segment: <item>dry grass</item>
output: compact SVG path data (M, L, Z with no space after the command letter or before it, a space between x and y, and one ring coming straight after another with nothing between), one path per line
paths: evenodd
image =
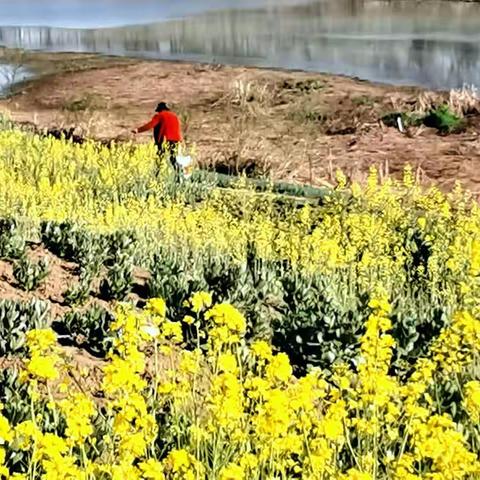
M257 116L268 113L266 112L273 104L277 94L275 84L263 81L250 80L246 78L237 78L232 82L224 95L216 102L215 106L222 105L227 105L239 107L244 112L252 116Z
M62 109L71 112L91 112L99 110L104 110L109 108L111 104L111 100L105 96L94 93L84 93L86 94L78 95L67 99L63 102Z
M429 91L423 92L419 95L415 104L414 113L424 114L441 105L448 105L449 109L459 117L463 117L466 115L476 114L480 113L480 98L478 90L473 86L465 86L460 89L452 89L448 94L440 92L435 92Z
M105 132L108 132L110 117L104 112L85 110L87 111L65 111L57 114L54 123L59 130L69 130L73 128L76 134L82 137L89 138L101 138L105 136ZM119 136L116 139L124 138Z
M480 114L480 96L477 88L473 86L465 86L461 89L451 90L449 94L448 104L451 110L461 117L463 115Z
M199 162L202 166L220 173L235 174L245 174L248 176L263 176L268 174L272 169L272 154L266 147L265 140L257 137L253 137L248 126L240 126L243 122L240 121L226 128L231 131L230 137L232 140L222 149L207 157L202 158Z

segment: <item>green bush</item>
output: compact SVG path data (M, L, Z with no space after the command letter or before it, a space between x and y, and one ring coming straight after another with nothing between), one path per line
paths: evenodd
M124 300L132 290L133 284L133 266L132 259L128 256L117 258L116 263L109 267L106 278L103 279L100 285L100 295L106 300Z
M41 223L41 238L43 243L48 250L59 257L68 260L73 260L75 249L75 244L76 228L74 224L69 222L64 222L60 223L56 222L49 222L45 221Z
M14 263L13 272L14 277L20 287L21 288L26 291L32 291L37 289L48 275L49 271L49 265L47 259L41 259L37 262L33 261L26 257L23 257Z
M93 233L86 229L81 228L70 222L42 222L41 227L41 235L42 241L46 248L59 257L69 261L75 262L88 269L94 274L98 274L102 265L106 260L108 249L106 238L101 235Z
M90 297L93 278L93 274L90 270L82 268L80 272L79 281L75 284L70 286L64 293L64 301L66 305L73 306L80 306L84 304L88 299Z
M124 300L132 290L134 278L133 277L133 270L135 262L135 255L137 240L135 233L126 231L119 231L105 237L107 248L107 254L105 264L108 268L107 275L102 281L100 285L100 292L103 298L109 300Z
M44 245L53 253L59 257L79 264L80 270L79 284L69 287L63 296L67 305L80 305L84 303L90 294L91 284L94 278L100 275L103 265L108 266L107 278L101 282L101 294L107 299L123 300L131 290L133 279L132 274L137 244L137 239L134 232L120 231L104 235L95 233L69 222L43 222L41 226L41 234Z
M60 323L57 323L57 330L60 325L62 335L66 334L74 344L85 349L91 353L98 356L105 356L112 346L112 339L109 333L110 326L114 320L113 314L104 308L98 306L94 306L85 311L70 312L65 315Z
M19 259L24 253L26 245L25 239L15 219L3 218L0 221L0 259Z
M421 115L413 113L403 112L394 112L384 115L381 119L386 126L398 128L397 124L398 118L401 118L403 126L407 128L412 126L416 127L422 125L436 129L441 133L445 134L454 133L458 133L464 130L466 126L465 120L459 117L446 105L442 105L432 109L425 115Z
M403 126L407 128L412 126L416 127L423 124L423 118L421 115L403 112L392 112L385 115L381 118L382 122L387 126L397 128L398 126L397 122L399 117L401 119Z
M2 415L4 415L11 425L17 425L25 421L32 419L32 401L29 384L21 381L17 370L13 367L0 370L0 402L2 406ZM52 409L47 406L48 400L40 398L35 401L35 421L37 425L44 433L55 433L64 432L66 425L62 417L59 418ZM17 473L28 474L27 466L30 462L31 453L23 451L19 449L12 449L10 445L4 445L6 453L5 458L8 469L11 474Z
M29 302L24 302L9 300L0 300L0 355L14 354L21 354L25 353L25 347L26 333L33 329L40 329L47 327L49 316L49 308L47 303L36 300Z
M28 419L31 413L31 408L29 396L29 388L27 383L20 381L18 371L12 368L8 368L0 371L0 401L3 407L2 413L8 420L14 424L17 424Z
M183 257L172 252L163 250L157 252L153 257L149 269L150 275L146 285L148 298L162 298L167 299L169 308L169 313L172 318L180 319L183 311L183 302L189 298L192 294L198 291L211 290L204 277L203 266L202 264Z
M441 105L428 113L423 120L423 123L428 127L434 128L438 129L440 133L458 133L465 129L465 121L452 112L447 105Z
M133 263L137 246L137 237L135 232L121 230L104 236L103 240L106 250L106 257L105 264L109 266L128 258Z
M247 333L249 338L261 339L272 341L274 333L274 325L282 320L286 312L285 291L282 282L282 273L278 271L274 264L256 259L250 258L245 264L241 265L238 271L233 270L233 274L229 279L230 287L223 300L233 304L245 314L248 328Z

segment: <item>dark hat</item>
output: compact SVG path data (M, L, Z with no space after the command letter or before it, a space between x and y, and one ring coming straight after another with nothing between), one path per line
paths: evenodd
M157 106L155 111L158 112L164 111L169 109L166 103L164 102L160 102Z

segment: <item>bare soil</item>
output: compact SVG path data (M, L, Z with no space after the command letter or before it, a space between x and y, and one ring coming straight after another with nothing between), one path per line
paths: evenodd
M47 258L49 263L49 274L44 283L40 286L38 290L31 292L24 292L18 285L13 274L13 263L4 260L0 260L0 299L6 299L27 301L35 299L42 300L48 302L53 316L60 316L70 309L63 305L62 289L66 289L69 284L74 280L74 273L75 266L59 259L47 251L38 249L30 252L30 258L34 259Z
M254 164L258 172L267 171L276 179L321 185L333 183L336 168L341 168L350 178L363 179L371 165L377 165L383 175L400 175L406 163L412 165L422 181L435 183L443 189L450 189L457 179L476 194L480 194L480 116L468 117L468 128L461 134L440 136L436 130L424 127L409 129L402 134L398 129L385 126L380 120L384 114L415 104L423 89L382 85L339 76L238 67L110 58L90 55L50 54L30 54L28 60L49 73L20 87L14 96L0 101L0 111L8 111L12 119L21 123L33 123L38 128L76 128L76 133L101 140L132 140L140 142L152 141L148 133L134 138L129 131L149 120L157 103L164 100L181 116L187 145L194 146L200 166L221 169L226 165L240 168L247 164Z
M98 296L98 285L100 278L92 286L91 296L82 307L70 307L64 303L64 293L71 284L78 281L78 264L61 259L40 245L34 245L27 250L28 257L35 262L41 259L47 259L49 263L49 274L38 289L30 292L26 292L20 288L13 274L13 261L0 260L0 299L22 301L40 300L48 304L50 311L50 322L60 321L67 312L74 310L84 310L96 305L111 310L115 308L115 301L106 301ZM60 345L67 357L71 359L70 367L74 367L69 370L71 377L82 390L88 390L95 396L102 382L102 369L105 364L105 359L93 355L80 343L76 345L71 342ZM143 301L141 292L145 290L145 284L148 278L148 272L136 266L133 273L133 291L126 300L140 307ZM157 353L157 364L161 370L171 368L177 360L173 357ZM0 357L0 370L21 365L21 359L16 357ZM149 372L153 371L155 351L147 351L149 358L147 368Z
M24 291L18 284L13 273L14 261L0 260L0 299L6 299L23 301L40 300L49 304L52 322L73 309L84 309L96 305L106 308L113 308L115 302L105 300L98 294L100 282L104 275L100 275L93 283L90 297L84 306L77 308L68 306L64 300L64 295L68 288L79 281L79 266L75 263L66 261L53 254L42 246L35 246L28 249L27 254L30 259L36 262L42 259L47 259L49 267L48 276L36 290L29 292ZM136 304L141 301L141 293L145 288L145 284L149 273L137 267L133 271L133 292L129 295L128 300Z
M64 300L64 295L69 286L79 281L79 269L77 264L61 259L40 245L34 245L27 250L28 257L35 262L41 259L47 259L49 266L48 276L36 290L29 292L24 291L18 284L13 273L13 267L14 261L0 260L0 300L26 301L39 300L48 304L50 313L50 322L60 321L67 312L74 310L84 310L96 305L111 310L115 308L115 301L107 301L98 295L101 276L93 283L90 296L83 306L79 307L68 306ZM88 370L90 379L86 382L82 380L85 384L96 386L100 384L100 369L104 363L103 359L93 356L80 344L76 345L68 344L61 347L72 360L76 371ZM133 291L126 300L136 305L141 305L143 301L138 293L145 289L145 283L148 278L148 272L136 266L133 273L134 280L133 285ZM0 370L12 366L12 359L0 358ZM14 363L18 360L13 359Z

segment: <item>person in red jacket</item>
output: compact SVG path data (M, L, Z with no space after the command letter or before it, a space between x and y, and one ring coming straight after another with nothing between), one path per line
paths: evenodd
M144 125L132 131L135 134L145 132L153 129L154 140L161 156L168 156L173 167L177 170L179 168L176 161L176 157L178 150L178 145L182 140L181 128L180 121L176 114L170 110L165 102L160 102L155 111L156 113L150 121Z

